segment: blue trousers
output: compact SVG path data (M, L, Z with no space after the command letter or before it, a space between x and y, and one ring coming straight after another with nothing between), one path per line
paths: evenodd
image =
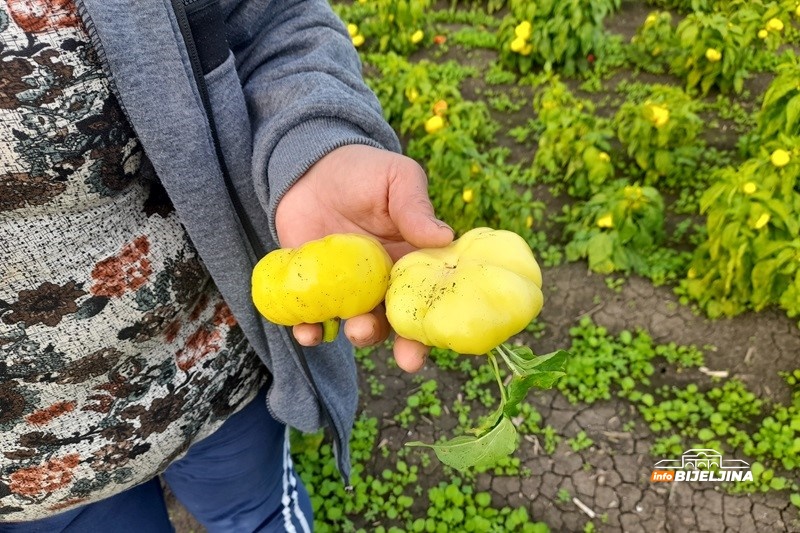
M192 446L184 457L172 464L162 475L177 499L212 533L290 532L307 533L313 530L312 510L307 492L294 471L289 454L288 429L268 415L263 389L254 401L226 421L216 432ZM159 478L154 479L106 499L44 519L28 522L0 523L0 533L53 533L58 532L81 533L152 533L173 532L168 516Z

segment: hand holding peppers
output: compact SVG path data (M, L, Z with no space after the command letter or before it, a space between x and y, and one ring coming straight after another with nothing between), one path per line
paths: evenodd
M274 191L280 200L276 209L275 227L281 246L296 248L310 241L335 233L354 233L371 235L377 238L394 260L417 248L445 246L453 240L453 232L446 224L436 218L427 193L427 177L418 163L400 154L363 145L348 145L333 150L310 167L301 179L280 197L280 191ZM360 347L377 344L386 340L390 330L383 308L380 304L376 309L346 321L344 331L350 341ZM400 367L408 371L415 371L422 367L428 348L418 342L397 338L394 347L395 358ZM313 345L322 341L322 329L319 324L303 323L293 327L294 336L302 345Z

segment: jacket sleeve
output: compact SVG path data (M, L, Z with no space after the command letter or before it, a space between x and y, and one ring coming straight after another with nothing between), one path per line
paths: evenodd
M268 213L271 232L277 243L274 221L277 204L285 193L315 162L334 149L349 144L363 144L400 152L400 145L396 135L384 119L378 100L362 79L360 60L343 23L333 12L326 0L223 0L222 4L227 16L229 43L234 54L250 117L253 136L253 176L259 200Z

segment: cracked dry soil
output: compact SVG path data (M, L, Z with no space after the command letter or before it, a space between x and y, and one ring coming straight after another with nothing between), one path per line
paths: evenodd
M477 475L475 489L491 491L494 506L527 507L532 518L547 523L553 532L579 532L590 518L579 504L608 519L603 523L594 519L598 531L651 532L800 532L799 511L788 502L788 491L749 495L730 495L713 482L651 483L649 478L655 458L648 453L654 438L630 404L622 400L600 401L590 406L570 404L558 391L530 392L528 398L542 416L541 426L550 425L563 437L552 455L546 454L534 440L522 440L516 455L530 476ZM674 342L714 347L704 350L707 368L728 371L764 399L785 400L789 393L776 372L796 368L800 362L800 328L781 313L770 311L713 321L694 315L689 307L681 306L668 287L653 287L648 281L631 276L618 293L606 286L603 276L588 273L582 263L544 269L546 303L539 320L547 326L541 339L529 343L537 354L569 346L569 329L586 313L614 335L623 329L646 328L658 343ZM387 388L379 398L372 397L364 385L360 410L379 419L378 442L394 453L411 440L431 441L443 435L450 435L457 424L455 416L444 414L435 421L420 419L408 429L401 428L392 418L404 408L406 399L417 387L411 376L388 364L389 352L383 349L374 354L378 375ZM437 379L443 405L455 398L467 377L455 371L443 371L430 362L420 373L427 379ZM689 382L710 383L708 377L694 370L677 374L667 367L656 368L660 382L684 386ZM178 533L203 530L173 501L169 507ZM427 468L420 467L420 482L426 488L448 478L435 458ZM591 447L575 453L566 441L582 430L595 442ZM395 464L395 453L384 459L378 452L367 468L376 475ZM557 495L562 488L581 503L563 502ZM636 421L633 431L622 430L628 421ZM415 516L425 516L424 507L414 508ZM405 459L413 464L416 453ZM370 531L370 523L358 524Z

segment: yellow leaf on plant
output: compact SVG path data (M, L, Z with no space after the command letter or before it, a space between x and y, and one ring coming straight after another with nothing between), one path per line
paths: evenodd
M423 40L424 36L424 32L421 30L416 30L411 36L411 41L413 44L417 44Z
M610 161L610 157L608 153L603 151L598 154L598 158L602 161L604 162L608 162Z
M534 221L533 217L529 215L530 216L527 216L525 223L526 228L532 228Z
M648 27L655 23L657 19L657 16L652 13L647 16L647 17L644 22L644 27Z
M467 188L463 190L462 195L462 199L465 203L471 203L474 197L474 193L472 189L471 188Z
M613 228L613 218L612 214L608 213L608 214L604 215L598 219L596 223L598 227L605 228Z
M445 124L443 119L440 115L435 115L426 120L424 127L427 133L432 134L437 132L444 128Z
M773 151L770 157L771 163L776 167L781 168L785 166L789 163L790 159L790 154L785 150L781 149L777 149Z
M755 230L756 229L760 229L764 227L769 221L771 217L768 213L763 213L757 220L754 225Z

